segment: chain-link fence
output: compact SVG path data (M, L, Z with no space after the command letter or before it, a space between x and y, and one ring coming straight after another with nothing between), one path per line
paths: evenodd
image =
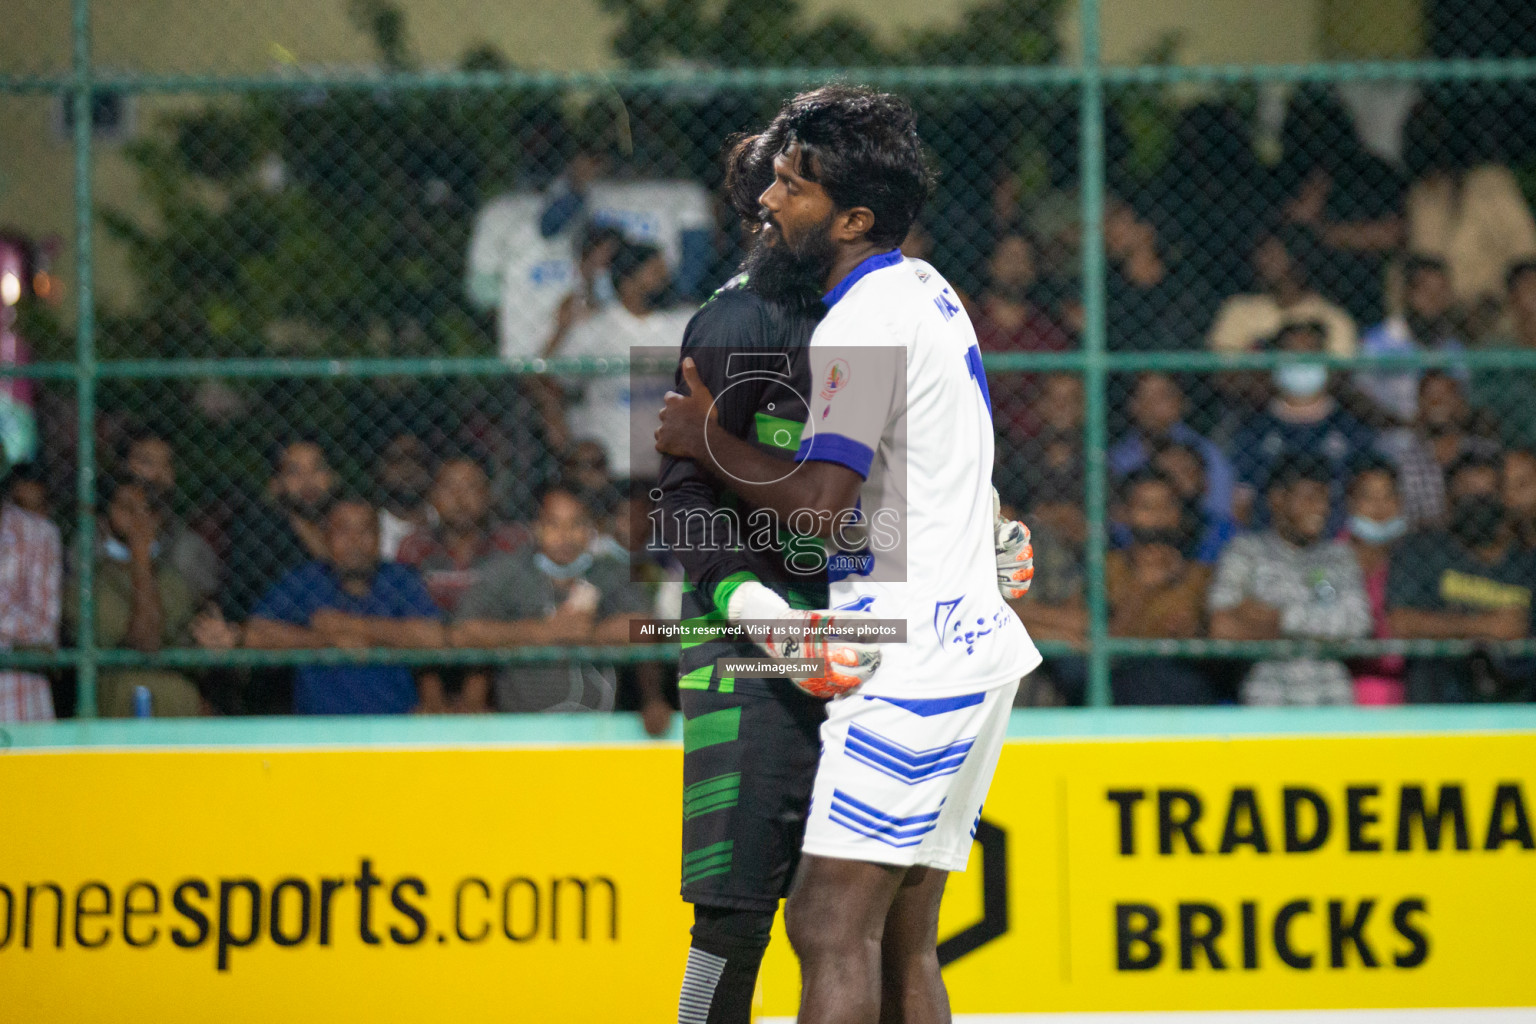
M1377 0L1376 4L1214 5L1211 24L1161 25L1133 4L1016 0L960 5L946 25L889 31L853 13L785 16L783 4L602 2L601 72L517 70L495 45L453 46L446 23L487 13L472 5L320 4L309 30L341 39L315 67L284 3L243 5L235 21L205 24L168 7L162 31L145 31L133 8L75 2L72 34L54 6L29 23L16 74L0 77L0 202L25 202L31 232L0 235L0 426L10 471L0 592L0 716L132 714L142 686L156 714L576 708L659 708L676 676L667 647L627 645L623 615L668 615L682 582L673 559L645 541L652 473L613 425L630 346L677 346L689 313L736 270L748 241L720 195L726 143L765 124L788 94L835 77L909 97L938 175L938 189L902 249L939 267L965 299L991 379L1000 496L1035 529L1037 583L1017 609L1049 657L1021 697L1036 704L1378 703L1536 698L1530 607L1536 561L1536 24L1517 0ZM324 599L302 570L311 561L373 581Z

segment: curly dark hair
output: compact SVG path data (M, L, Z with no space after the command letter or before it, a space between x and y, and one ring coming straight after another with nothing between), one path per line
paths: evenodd
M730 143L725 156L724 196L732 211L744 222L755 225L761 221L762 213L759 198L773 182L774 174L772 160L782 142L775 136L763 133L738 135Z
M931 192L933 181L917 130L915 114L907 101L897 96L851 85L833 84L794 97L784 105L767 132L783 139L781 151L797 144L800 149L799 175L822 186L839 210L867 207L875 217L867 236L872 243L894 247L904 239Z

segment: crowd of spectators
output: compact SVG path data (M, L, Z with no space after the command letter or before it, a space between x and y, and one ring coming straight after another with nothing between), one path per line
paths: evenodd
M505 522L494 514L488 472L479 458L459 452L435 458L413 434L392 437L374 464L373 497L344 489L321 442L299 436L274 447L267 487L233 512L229 544L222 554L173 514L177 455L171 439L139 430L99 486L93 597L95 645L152 654L166 648L266 651L387 648L419 650L611 645L628 643L631 618L651 619L675 601L674 571L644 550L645 495L578 471L543 490L531 523ZM198 672L151 668L103 668L98 677L98 709L107 718L137 714L136 693L147 691L152 715L175 717L223 713L363 714L639 710L650 732L665 732L673 710L659 663L623 668L571 660L497 669L462 662L432 666L429 658L413 666L345 663ZM11 649L48 650L79 637L79 596L56 525L25 507L28 474L8 481L0 532L0 636ZM53 718L53 688L42 673L0 673L0 720ZM387 550L388 532L402 521L413 525Z
M1469 372L1456 357L1481 348L1536 349L1536 223L1513 170L1425 99L1403 127L1396 157L1382 156L1333 94L1302 90L1289 107L1278 163L1261 165L1236 109L1198 103L1178 126L1179 152L1152 188L1117 187L1104 216L1106 341L1113 352L1288 353L1275 371L1115 373L1110 376L1106 587L1111 635L1156 640L1458 639L1473 642L1473 656L1247 659L1116 658L1112 683L1117 703L1375 704L1536 698L1536 659L1507 656L1496 642L1529 638L1536 568L1536 372ZM508 384L526 432L518 442L450 452L416 430L398 429L369 449L367 494L347 489L324 442L300 430L271 453L269 479L235 503L219 530L180 515L178 438L150 429L126 430L99 487L93 635L98 647L235 649L575 647L626 643L631 618L668 614L680 582L666 554L647 547L645 482L657 471L648 433L631 422L657 405L668 377L551 374ZM545 183L489 199L477 215L466 261L469 298L496 316L500 353L510 360L676 353L690 313L730 266L703 183L620 174L601 151L582 150ZM610 666L576 660L500 667L420 655L411 665L339 664L202 673L114 668L98 678L102 714L129 714L142 686L157 714L450 712L639 709L654 731L670 718L664 665ZM1075 199L1065 187L1024 195L1017 172L1004 167L981 211L917 224L902 250L953 275L986 353L1071 352L1084 336ZM1016 608L1035 638L1082 650L1088 631L1084 481L1085 388L1077 373L1008 371L992 375L998 482L1006 506L1033 526L1037 583ZM11 470L0 528L0 645L39 650L69 642L80 628L42 480L24 465ZM1081 702L1087 667L1081 653L1051 658L1021 691L1031 703ZM54 688L41 673L0 671L0 719L51 717ZM553 465L531 507L500 500L505 477L528 475L533 446ZM1435 367L1331 368L1325 356L1396 357L1436 353ZM954 223L974 225L957 252Z

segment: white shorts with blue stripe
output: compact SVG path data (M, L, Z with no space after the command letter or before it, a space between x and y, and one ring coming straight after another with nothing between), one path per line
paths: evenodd
M803 848L811 855L905 866L926 865L949 871L965 871L976 826L1000 756L1017 681L972 694L929 699L889 698L854 693L831 702L820 734L822 745Z

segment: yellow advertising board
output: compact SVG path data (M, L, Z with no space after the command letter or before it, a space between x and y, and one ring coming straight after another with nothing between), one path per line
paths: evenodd
M15 1022L398 1021L669 1021L691 920L678 898L680 750L674 745L554 748L285 750L24 751L0 754L0 1024ZM1029 1013L1440 1007L1536 1007L1536 822L1536 733L1207 739L1011 741L1005 750L968 873L952 878L942 930L946 977L956 1012L998 1019ZM792 1017L798 992L794 961L780 933L763 971L765 1016Z

